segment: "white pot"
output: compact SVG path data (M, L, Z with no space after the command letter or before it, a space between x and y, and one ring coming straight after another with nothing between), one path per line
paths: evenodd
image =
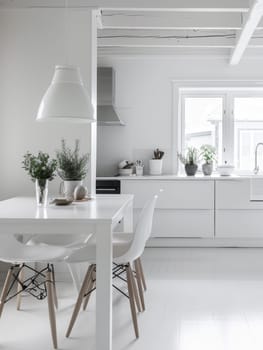
M129 169L119 169L119 175L122 176L131 176L133 172L133 169L131 168L127 168Z
M233 173L234 169L234 166L230 165L220 165L217 167L217 171L220 175L221 176L229 176Z
M150 159L149 162L149 171L150 175L161 175L162 173L162 168L163 160L161 159Z
M70 181L66 180L62 182L60 188L60 193L66 197L67 198L74 198L74 191L76 187L83 184L83 182L82 180L78 180Z

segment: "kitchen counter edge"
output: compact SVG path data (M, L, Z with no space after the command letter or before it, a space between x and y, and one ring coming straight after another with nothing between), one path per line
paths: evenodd
M215 174L210 176L198 175L194 176L176 175L164 175L152 176L148 175L142 176L124 176L102 177L97 177L97 180L169 180L173 181L182 180L199 180L204 181L225 180L233 180L254 179L263 179L263 175L240 175L222 176Z

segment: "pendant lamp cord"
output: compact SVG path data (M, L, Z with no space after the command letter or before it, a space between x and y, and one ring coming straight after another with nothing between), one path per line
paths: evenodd
M64 20L65 40L65 52L66 64L69 65L69 21L68 4L68 0L65 0Z

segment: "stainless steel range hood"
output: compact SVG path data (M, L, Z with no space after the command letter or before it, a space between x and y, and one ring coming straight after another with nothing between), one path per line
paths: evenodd
M114 93L115 87L114 70L110 67L98 67L97 72L97 117L98 125L105 125L109 126L116 125L125 125L120 119L114 107Z

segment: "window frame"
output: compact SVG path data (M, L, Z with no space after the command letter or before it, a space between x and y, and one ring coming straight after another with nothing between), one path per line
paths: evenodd
M177 113L178 111L177 120L177 136L178 138L177 151L181 153L184 149L185 139L185 117L184 105L185 107L184 99L188 97L218 97L223 99L222 131L222 162L223 164L226 160L228 164L234 164L235 148L235 128L234 105L234 99L241 97L263 97L263 81L257 81L236 82L222 81L218 82L213 86L209 81L199 85L196 80L191 88L190 82L187 82L186 87L179 86L179 84L174 82L174 104L177 99ZM241 170L239 168L236 172L240 173L246 171L251 171L252 169ZM180 168L177 161L176 174Z

